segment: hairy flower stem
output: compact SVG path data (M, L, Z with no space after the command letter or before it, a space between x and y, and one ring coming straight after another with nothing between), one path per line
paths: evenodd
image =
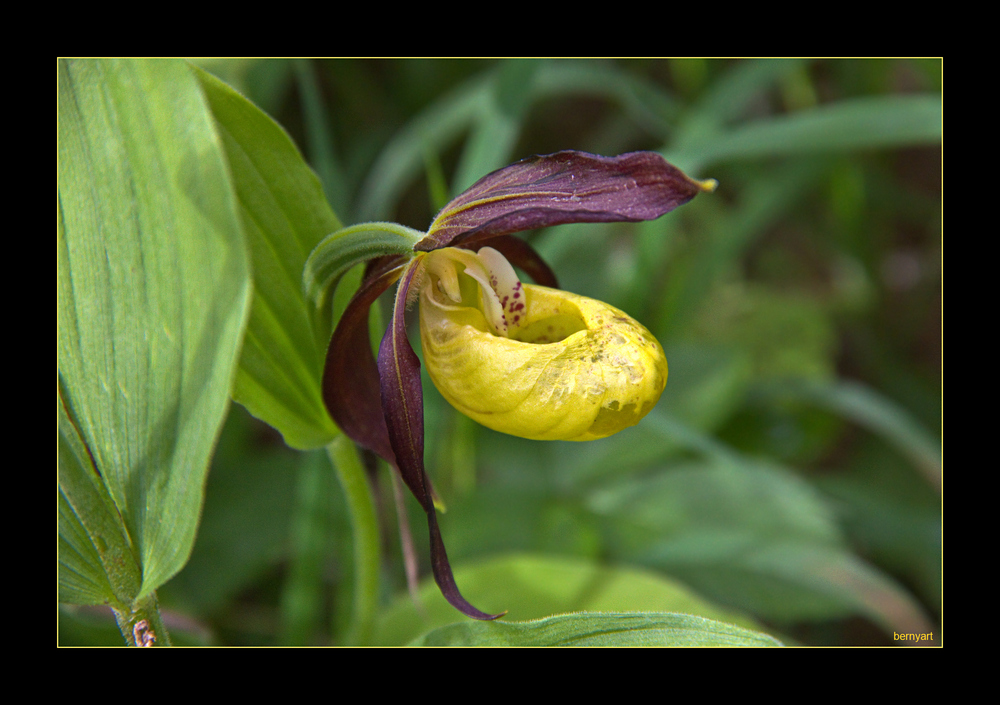
M365 645L371 643L377 607L380 549L379 532L372 492L353 441L341 434L327 446L327 452L336 469L339 480L344 490L352 527L355 577L354 608L351 624L342 642L347 645Z

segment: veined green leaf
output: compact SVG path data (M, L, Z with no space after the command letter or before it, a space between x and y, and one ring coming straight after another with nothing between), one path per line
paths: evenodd
M60 602L75 604L103 604L130 605L137 595L141 584L141 570L129 540L127 530L102 479L93 466L89 454L67 414L61 400L57 399L58 437L58 504L59 564L58 577Z
M101 558L86 530L79 515L73 510L60 485L57 489L57 522L58 544L57 598L59 603L90 605L104 604L113 598L114 590L102 566Z
M678 646L691 647L714 646L730 647L737 646L781 646L780 642L768 635L751 631L729 624L691 615L667 613L583 613L560 615L529 622L458 623L433 630L411 644L422 646Z
M342 227L326 200L319 181L280 126L228 86L203 71L196 69L224 145L253 262L254 284L253 306L232 396L255 416L278 428L288 445L302 449L322 447L339 432L322 404L321 385L323 359L332 329L330 319L321 317L305 299L301 283L305 259L322 238Z
M472 599L492 609L501 607L509 610L504 623L519 623L570 612L614 613L637 612L674 612L700 615L709 619L735 623L752 630L756 625L745 617L709 603L683 585L651 571L632 567L610 567L591 560L564 556L525 554L510 554L456 568L455 578ZM404 596L382 616L375 643L383 644L406 643L421 633L454 622L455 614L432 581L426 581L420 589L420 608L416 607L409 596Z
M58 63L57 290L58 370L61 401L79 436L77 450L61 454L63 493L94 540L93 526L109 523L112 510L98 498L107 491L141 566L142 584L132 596L138 603L177 572L188 559L198 522L209 459L229 402L229 393L250 299L249 265L229 177L215 126L198 83L185 63L175 61L80 60ZM92 483L91 501L81 502L87 472L80 447L85 447L106 490ZM67 533L63 539L76 546L80 543ZM90 564L102 548L84 558Z

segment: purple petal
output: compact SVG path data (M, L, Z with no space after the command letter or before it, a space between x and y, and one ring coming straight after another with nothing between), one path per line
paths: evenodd
M448 204L437 217L425 237L416 244L415 250L429 251L443 247L463 245L501 235L566 223L587 222L643 221L655 219L689 201L700 191L710 189L711 185L693 180L654 152L635 152L613 157L604 157L576 151L563 151L551 155L531 157L487 175Z
M397 292L392 319L381 341L377 362L380 384L380 395L390 442L403 480L426 511L433 512L434 508L423 465L423 414L420 363L408 341L405 328L406 299L409 287L420 266L418 262L413 261L404 273Z
M487 621L497 619L505 615L507 611L497 614L490 614L482 612L471 604L461 595L454 579L446 553L444 544L437 524L436 515L433 509L427 514L430 536L431 559L433 574L442 593L449 603L465 615L475 619Z
M326 360L323 379L323 396L328 412L344 433L359 445L375 452L393 465L395 460L389 439L380 398L379 375L371 349L368 321L370 305L401 276L407 259L400 255L373 260L367 269L361 285L347 306L332 337Z
M431 560L434 577L444 596L455 608L470 617L482 620L496 619L503 614L492 615L480 611L463 598L457 587L448 560L438 525L429 482L423 463L423 413L420 363L408 341L405 328L405 312L408 290L421 264L414 260L403 275L397 292L392 320L381 342L378 358L381 398L389 440L396 459L396 466L402 478L426 512L430 536Z

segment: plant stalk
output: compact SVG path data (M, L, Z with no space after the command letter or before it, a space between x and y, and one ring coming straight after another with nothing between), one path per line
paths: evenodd
M354 572L355 576L354 607L351 625L344 638L344 644L365 645L371 643L377 607L380 560L380 548L379 531L371 488L353 442L344 435L340 435L326 447L328 454L335 467L347 501L353 534Z

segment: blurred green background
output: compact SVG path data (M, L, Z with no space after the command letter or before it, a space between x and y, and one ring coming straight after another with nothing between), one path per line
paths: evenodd
M718 178L718 190L653 223L568 226L527 234L569 290L621 307L649 327L666 349L671 374L658 408L638 426L606 440L581 444L527 441L493 433L454 413L425 379L428 468L449 510L439 518L459 585L473 604L518 620L583 609L682 611L756 627L793 644L899 644L893 633L930 633L941 643L941 60L677 60L235 60L199 62L283 124L319 175L335 212L345 224L389 219L423 231L446 200L489 171L532 154L572 149L608 154L654 149L696 178ZM291 452L276 433L233 404L211 469L198 540L188 566L158 593L175 644L338 644L351 617L351 534L340 490L325 454ZM416 608L407 595L390 483L382 470L379 501L383 519L385 609L375 642L406 643L432 627L462 620L430 585ZM99 610L63 607L61 643L122 643L116 626ZM410 517L426 575L426 531L418 505L411 501Z

